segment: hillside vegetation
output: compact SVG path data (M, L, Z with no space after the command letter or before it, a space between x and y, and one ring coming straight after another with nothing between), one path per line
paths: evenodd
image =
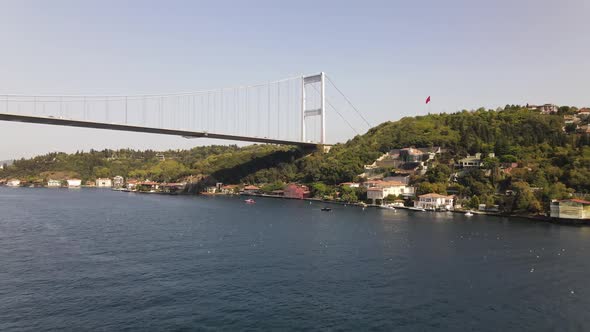
M229 184L246 183L276 183L299 182L329 188L342 182L355 181L363 171L363 166L371 163L378 157L394 148L441 146L445 151L430 167L426 174L412 178L420 193L432 191L443 193L451 192L470 199L472 204L479 202L490 204L499 202L498 195L508 190L515 190L520 198L527 197L526 201L512 202L512 210L540 211L550 199L568 196L572 192L584 193L590 191L590 141L587 134L565 133L563 114L573 112L569 107L562 107L557 115L543 115L522 107L509 105L497 111L481 109L450 114L433 114L415 117L406 117L394 122L383 123L343 144L334 145L329 153L316 152L309 155L295 148L269 145L198 147L188 150L157 152L153 151L113 150L78 152L74 154L56 153L20 160L0 171L0 178L20 177L30 181L45 181L51 177L77 176L84 180L120 175L127 177L171 182L186 179L224 182ZM453 160L478 152L485 153L494 152L496 157L487 159L483 169L474 170L451 182ZM501 162L517 162L519 167L508 173L500 171Z

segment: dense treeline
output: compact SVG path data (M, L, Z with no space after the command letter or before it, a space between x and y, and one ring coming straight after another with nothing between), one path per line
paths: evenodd
M309 155L295 148L269 145L196 147L190 150L157 152L153 151L111 150L80 152L74 154L52 153L26 160L18 160L0 173L0 178L16 177L39 181L52 176L78 176L84 180L119 175L163 181L175 181L190 176L228 183L284 183L294 181L313 184L318 192L323 190L319 184L331 186L344 182L357 180L364 166L394 148L440 146L447 152L439 156L426 175L413 178L419 192L451 192L472 199L472 204L479 202L489 204L498 203L498 194L509 190L517 192L513 202L501 201L510 210L528 209L532 211L539 210L550 198L564 196L573 191L584 192L590 191L590 149L588 135L569 133L564 123L563 114L572 114L576 109L562 106L558 115L543 115L519 106L509 105L496 111L483 109L447 114L432 114L424 116L402 118L398 121L382 123L365 134L357 136L345 143L333 146L329 153L316 152ZM451 181L452 160L480 152L485 153L495 152L496 157L486 160L485 167L465 174ZM519 167L508 174L500 171L501 162L518 162ZM534 196L538 201L530 203Z

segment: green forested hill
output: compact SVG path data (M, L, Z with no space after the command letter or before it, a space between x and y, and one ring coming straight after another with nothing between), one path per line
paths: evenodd
M426 175L413 179L420 191L452 191L467 197L477 196L481 200L491 203L493 195L508 189L536 190L540 200L546 202L549 198L565 195L566 191L590 192L590 149L588 136L584 134L565 134L563 114L573 112L569 107L561 108L558 115L543 115L520 106L508 106L497 111L481 109L450 114L437 114L403 118L398 121L383 123L343 144L335 145L329 153L318 152L308 155L294 148L268 145L196 147L190 150L157 152L153 151L113 150L82 152L73 154L53 153L26 160L19 160L0 172L0 178L16 177L40 181L53 176L80 176L83 180L119 175L163 181L174 181L191 176L229 183L266 183L295 181L309 183L322 183L328 186L355 180L365 164L369 164L384 153L394 148L440 146L447 152L437 160ZM495 152L496 158L486 161L486 169L473 172L453 183L446 181L451 172L451 160L478 152ZM498 169L501 162L518 162L520 167L510 174L501 173Z
M436 114L424 116L403 118L399 121L382 123L364 135L356 137L345 144L335 146L329 155L317 156L313 167L305 167L306 162L302 163L304 176L333 183L352 179L354 175L362 172L362 166L369 163L382 154L394 148L440 146L448 150L452 157L464 156L468 154L495 152L500 159L517 159L523 161L538 161L564 149L575 155L581 152L580 147L586 145L586 141L573 136L569 137L563 131L563 117L558 115L543 115L519 107L509 108L502 111L489 111L482 109L470 112L466 111L452 114ZM315 173L318 168L324 169L319 173Z

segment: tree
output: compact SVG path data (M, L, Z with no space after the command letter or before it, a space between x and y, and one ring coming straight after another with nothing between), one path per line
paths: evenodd
M148 174L152 179L157 181L172 182L179 179L181 177L188 174L188 168L177 161L169 159L169 160L162 161L148 170Z
M500 162L507 163L513 163L518 161L518 159L516 156L507 154L499 157Z
M435 183L423 182L418 185L417 190L417 194L419 195L431 193L436 193L444 195L448 194L447 193L446 191L447 185L446 183Z
M574 123L569 123L565 125L564 129L566 133L575 133L576 129L577 129L577 125Z
M98 178L107 178L111 177L111 172L109 168L107 167L94 167L93 172L95 177Z
M516 193L516 197L514 210L517 212L538 213L542 210L542 205L536 197L530 188L529 184L521 181L513 184L513 187Z
M266 184L261 187L261 191L267 193L269 193L276 190L283 190L285 187L285 183L284 183L280 181L275 181L275 182L268 184Z
M321 182L315 182L311 184L311 186L310 190L313 197L315 197L322 198L326 196L331 196L329 195L333 194L333 189L331 188L327 185Z
M474 195L475 196L472 196L468 203L468 207L476 209L479 208L480 202L480 200L478 196Z
M429 168L425 175L430 183L442 182L447 182L451 174L451 170L450 169L447 165L442 164L438 164L434 166L430 168Z
M341 198L342 200L346 202L354 203L359 201L359 198L357 194L357 188L352 188L347 186L343 186L340 188Z

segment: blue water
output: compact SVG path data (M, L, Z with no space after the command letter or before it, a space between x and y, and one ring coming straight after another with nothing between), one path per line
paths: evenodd
M93 330L109 331L184 330L375 330L512 331L590 330L590 285L590 229L492 217L381 210L334 206L332 212L321 212L322 203L259 198L256 205L245 205L241 198L145 195L101 190L34 189L0 188L0 331L70 331Z

